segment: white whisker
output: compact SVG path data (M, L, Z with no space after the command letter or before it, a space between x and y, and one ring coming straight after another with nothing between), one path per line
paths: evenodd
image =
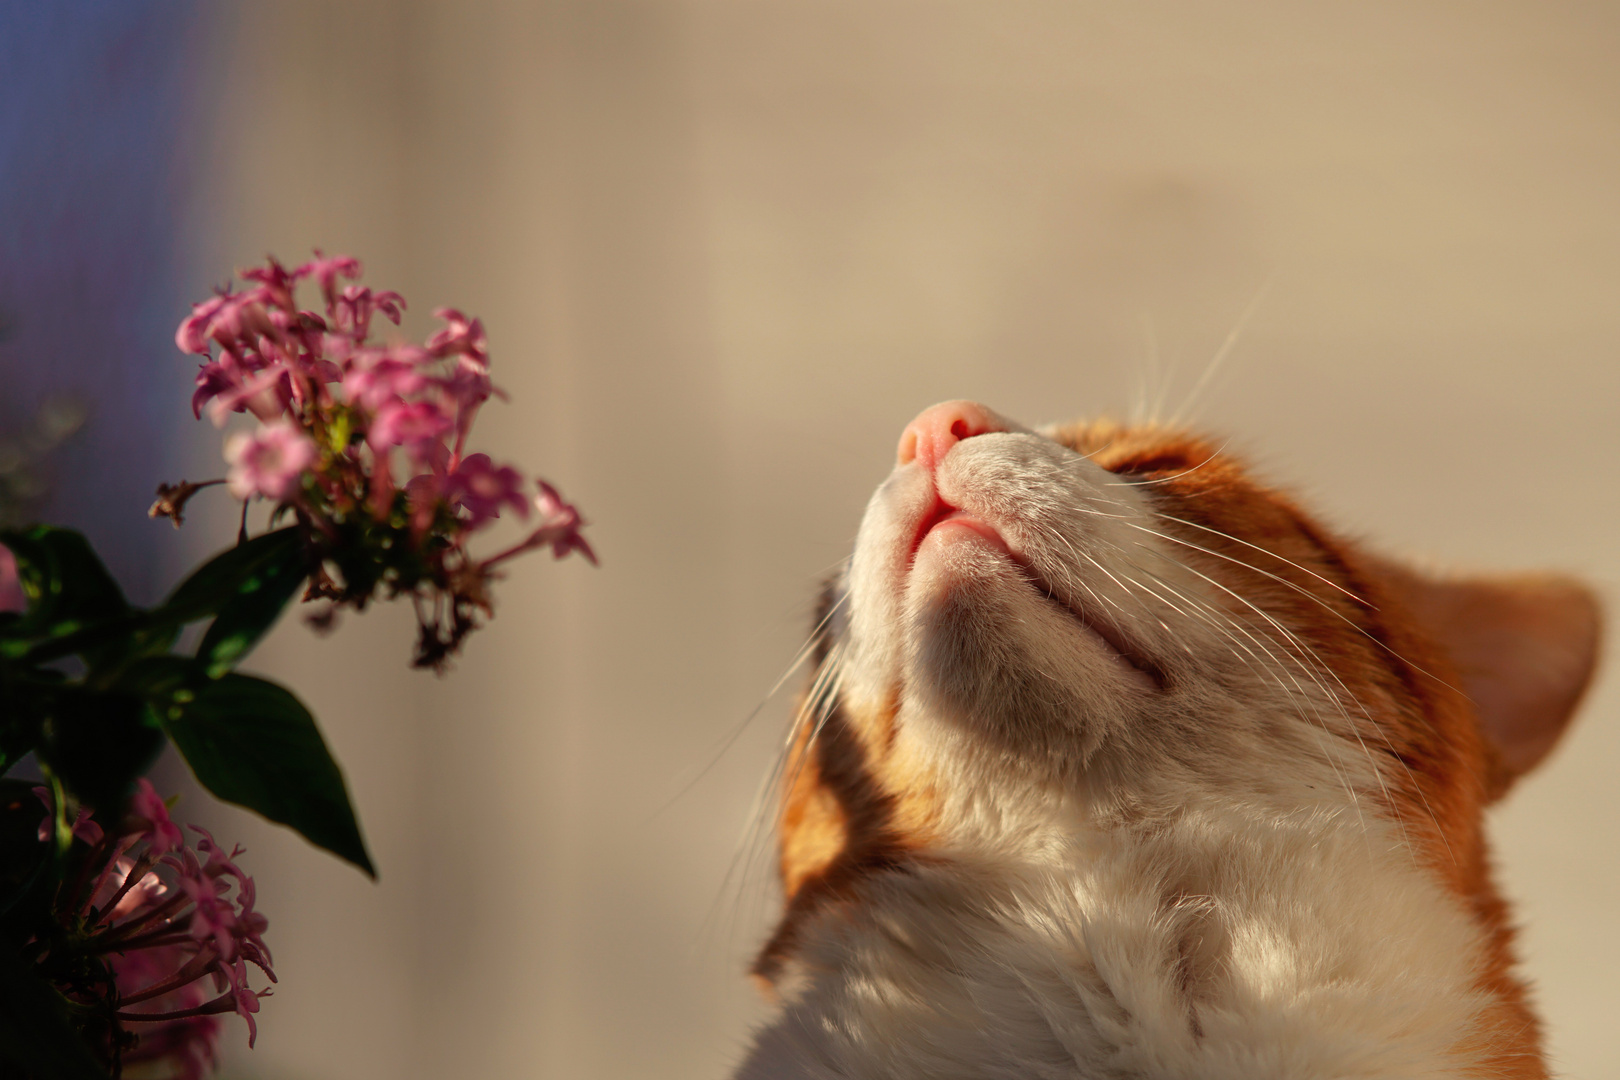
M1237 343L1250 320L1257 310L1270 288L1273 277L1268 275L1224 341L1202 373L1185 400L1166 426L1176 427L1181 425Z

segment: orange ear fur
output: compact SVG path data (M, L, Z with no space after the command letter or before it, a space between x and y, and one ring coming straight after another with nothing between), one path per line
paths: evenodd
M1601 606L1592 591L1577 582L1555 574L1459 579L1432 578L1402 568L1386 565L1414 616L1450 655L1465 693L1474 705L1491 758L1486 797L1495 800L1547 756L1562 734L1591 681L1598 658L1602 624Z

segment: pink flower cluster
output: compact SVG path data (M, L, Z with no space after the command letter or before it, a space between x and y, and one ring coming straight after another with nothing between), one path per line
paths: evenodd
M203 1077L213 1066L221 1014L233 1012L245 1018L253 1046L260 999L271 992L249 987L247 965L253 964L274 982L270 953L261 938L268 921L255 910L255 882L234 863L241 850L224 851L202 827L188 826L198 837L193 849L148 781L141 779L122 829L108 834L82 809L72 827L73 835L90 847L76 879L65 884L57 899L57 919L68 935L63 949L105 962L113 985L97 994L83 985L58 987L69 999L84 1004L106 1003L121 1030L110 1037L110 1056L126 1066L142 1062L162 1063L187 1080ZM49 837L54 812L40 826L41 840ZM50 811L52 802L48 789L35 789Z
M0 612L19 612L27 609L27 601L19 577L18 569L14 554L5 545L0 545Z
M505 396L492 384L486 334L480 321L448 307L434 313L445 324L422 345L372 342L371 331L377 315L399 325L406 304L400 294L360 286L358 260L317 254L315 259L290 271L275 261L240 273L248 288L223 292L200 304L180 325L175 339L182 350L203 357L191 405L221 426L232 413L250 413L260 422L254 431L232 434L226 442L227 484L238 499L265 498L292 512L308 527L313 547L364 547L392 572L348 574L356 580L321 580L311 592L360 607L383 580L393 596L406 591L442 614L426 618L418 662L438 666L473 623L472 612L490 610L484 583L495 565L521 552L547 546L559 558L576 551L595 563L579 513L542 480L533 485L516 469L467 450L468 434L480 409L492 396ZM524 541L491 558L474 561L465 549L469 536L498 519L504 509L523 519L540 517ZM153 512L178 519L180 506L199 485L164 488ZM320 312L299 308L294 293L306 279L315 283L324 301ZM420 558L414 563L379 553L401 541ZM358 563L331 556L329 563L354 570ZM354 525L363 516L380 527L367 529Z

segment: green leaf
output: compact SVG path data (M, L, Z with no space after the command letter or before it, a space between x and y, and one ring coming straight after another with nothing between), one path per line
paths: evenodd
M164 745L164 732L150 717L141 698L126 693L93 690L67 684L41 700L43 725L38 753L55 775L80 799L116 822L135 780L148 769Z
M271 682L234 673L210 679L200 664L187 671L170 665L144 664L143 670L155 692L149 701L154 712L202 785L217 797L255 811L270 820L289 825L310 841L375 876L339 767L332 758L310 713L291 692Z
M114 685L114 689L146 699L155 709L160 705L167 705L175 694L185 688L202 685L209 679L205 670L190 658L173 654L145 658L133 664L121 674Z
M29 529L0 531L0 542L10 548L16 559L19 578L30 605L23 618L7 621L2 630L6 639L62 638L87 626L129 614L131 610L117 584L85 538L75 531L48 526L37 526ZM15 656L15 647L4 651Z
M178 627L216 615L239 596L259 590L294 560L294 554L303 551L297 526L263 534L218 555L192 574L162 605L148 612L136 611L76 630L59 638L33 642L9 640L17 635L7 627L0 627L0 656L21 657L25 662L37 664L77 653L97 667L112 659L115 670L130 659L167 649Z
M0 1075L11 1077L20 1074L43 1080L107 1080L107 1072L96 1061L66 1018L58 998L45 983L32 975L9 949L0 949L0 1066Z
M46 668L28 672L25 678L21 672L8 672L0 664L0 774L4 773L17 761L33 750L40 736L41 697L49 697L66 678L60 673Z
M0 915L5 915L32 889L49 861L50 846L38 838L38 829L46 814L45 806L32 790L34 784L18 780L0 780Z
M32 642L0 639L0 659L19 658L25 663L36 665L76 654L85 658L87 662L99 665L110 659L125 657L132 650L141 650L145 634L151 631L166 632L163 627L156 625L147 612L137 611L87 625L60 636Z
M192 622L220 612L239 595L259 590L265 583L266 575L277 574L297 556L301 556L303 546L298 526L289 526L251 539L219 554L193 573L151 614L163 620L181 623Z
M254 554L249 571L239 574L235 593L219 608L219 613L198 646L197 658L206 664L212 677L219 677L243 658L274 623L310 571L307 555L295 529L287 529L258 539L274 538L274 543L264 545Z

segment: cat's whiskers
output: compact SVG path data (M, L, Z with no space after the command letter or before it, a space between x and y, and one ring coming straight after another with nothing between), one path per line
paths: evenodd
M735 886L734 925L739 920L745 885L762 853L767 853L773 824L772 796L781 790L780 781L816 685L822 681L829 667L837 666L843 643L835 641L819 665L811 690L796 712L782 749L778 751L773 765L757 787L729 865L716 893L715 903L699 930L700 939L713 926L723 897ZM762 700L730 734L704 769L665 805L665 809L694 786L732 746L746 728L813 654L836 614L848 598L847 592L841 592L813 629L787 669Z
M1100 567L1090 556L1079 551L1074 545L1059 529L1032 519L1031 524L1040 532L1061 542L1078 561L1083 558ZM1095 591L1083 577L1075 582L1098 603L1099 609L1105 605L1113 607L1123 615L1123 607L1111 599L1106 600ZM1109 616L1116 630L1121 633L1126 633L1126 627L1120 624L1117 618ZM1054 599L1051 594L1048 584L1048 597ZM1128 595L1130 590L1124 589ZM1104 614L1099 610L1098 615Z
M1168 380L1165 372L1161 369L1159 344L1151 310L1144 310L1142 314L1143 345L1147 368L1146 373L1139 372L1137 402L1132 411L1137 421L1143 423L1152 423L1162 409L1168 390Z
M1372 728L1377 731L1394 759L1405 769L1412 786L1439 831L1439 823L1422 792L1415 776L1367 709L1333 668L1328 664L1305 642L1263 609L1220 582L1185 563L1180 563L1183 569L1230 596L1270 625L1313 669L1326 675L1343 690L1346 698L1357 707ZM1360 726L1351 718L1342 698L1318 679L1318 685L1327 693L1342 715L1351 734L1363 749L1386 802L1393 810L1395 802L1376 757L1361 734ZM1416 853L1403 820L1397 812L1393 817L1401 830L1409 851Z
M1315 697L1301 685L1296 673L1302 673L1317 690L1337 707L1348 723L1342 704L1334 693L1308 667L1302 670L1299 662L1285 663L1258 637L1231 615L1177 589L1149 568L1139 567L1166 590L1196 609L1202 621L1226 637L1233 646L1233 654L1255 672L1275 683L1302 721L1312 729L1323 759L1336 776L1354 807L1364 837L1369 835L1358 789L1341 766L1336 755L1324 739L1324 735L1333 735ZM1266 654L1271 664L1263 663L1250 647L1232 635L1235 629ZM1379 765L1369 754L1369 763L1375 772ZM1293 685L1292 691L1283 680L1284 674ZM1360 748L1367 754L1365 745Z
M1107 542L1123 561L1148 574L1188 605L1203 609L1201 619L1228 639L1233 646L1242 648L1249 656L1245 659L1234 650L1234 654L1253 669L1274 681L1307 725L1317 729L1315 737L1326 761L1344 788L1355 810L1364 838L1369 835L1358 792L1355 786L1333 757L1323 739L1323 733L1332 734L1313 699L1300 683L1295 673L1301 664L1287 665L1258 638L1228 614L1220 611L1176 589L1149 568L1141 566L1116 544ZM1080 551L1060 530L1037 520L1031 520L1037 531L1056 539L1067 548L1076 561L1084 560L1114 580L1126 594L1136 599L1144 611L1153 614L1144 601L1089 553ZM1302 673L1334 705L1350 727L1354 728L1342 703L1318 675L1307 668ZM1263 665L1254 651L1235 638L1228 627L1241 633L1270 658L1272 666ZM1175 605L1127 575L1126 579L1139 590L1148 593L1185 617L1190 617ZM1363 742L1361 748L1374 772L1382 782L1377 760ZM1078 582L1083 590L1101 603L1103 598L1081 577ZM1120 632L1129 634L1127 628L1119 624L1119 618L1110 617ZM1283 682L1283 674L1293 683L1299 697ZM1111 605L1123 614L1123 608L1110 600ZM1146 545L1138 544L1140 548L1147 549Z
M807 764L813 747L835 709L842 689L844 642L839 641L832 644L820 665L796 713L775 762L766 779L765 793L775 792L778 799L795 785ZM752 831L768 825L769 804L761 794L750 814ZM804 729L813 719L813 725L806 735ZM787 771L790 760L793 764L792 772Z
M1375 611L1375 605L1328 578L1282 555L1218 529L1163 513L1155 514L1160 520L1172 522L1205 532L1268 556L1313 578L1344 595L1353 601ZM1294 584L1250 564L1204 548L1196 548L1201 551L1227 559L1271 578L1321 603L1320 599ZM1156 536L1192 547L1197 547L1189 541L1160 532L1152 532ZM1140 525L1133 526L1149 531Z
M833 643L820 665L791 723L785 740L772 766L757 789L745 825L716 898L716 904L735 883L734 925L740 923L740 905L747 890L744 884L755 876L758 860L769 856L771 832L775 818L774 809L797 781L808 760L810 749L825 724L842 684L843 641ZM812 714L818 714L815 726L803 743L803 749L795 755L794 749L804 725ZM792 760L795 766L790 773L787 766ZM757 899L759 890L752 890Z
M1156 511L1155 516L1160 519L1203 531L1269 556L1305 574L1342 593L1355 602L1376 610L1370 602L1320 574L1275 552L1217 529ZM1108 514L1091 506L1073 505L1065 508L1074 512L1120 520L1136 528L1166 540L1192 547L1211 555L1231 561L1272 578L1321 604L1321 600L1293 583L1262 570L1250 564L1221 553L1198 547L1185 539L1143 527L1135 520L1137 513ZM1121 482L1118 486L1136 486L1157 481ZM1214 460L1213 455L1188 473ZM1184 472L1172 477L1158 478L1165 481L1188 474ZM1344 618L1341 613L1334 612L1340 619Z
M1307 726L1317 729L1315 737L1326 761L1340 781L1354 806L1365 836L1366 828L1358 791L1322 740L1323 733L1331 734L1314 696L1301 685L1297 675L1301 674L1344 714L1343 704L1319 676L1299 661L1287 663L1258 637L1229 613L1175 587L1152 568L1129 558L1121 551L1123 559L1193 610L1187 612L1146 585L1125 575L1135 586L1186 618L1195 618L1226 638L1232 648L1233 655L1263 677L1273 681ZM1251 647L1232 634L1234 630L1263 652L1271 663L1264 663ZM1283 680L1284 676L1294 685L1292 691ZM1370 760L1373 768L1377 768L1376 760ZM1138 548L1153 550L1139 543ZM1164 554L1154 551L1162 559Z
M1269 274L1257 290L1255 294L1184 400L1181 406L1164 426L1179 427L1189 418L1199 399L1233 350L1270 289L1273 278Z
M653 816L663 813L688 793L713 769L787 682L794 676L813 653L822 633L845 598L842 594L813 630L788 667L757 704L723 737L705 764L664 803L655 811Z
M1294 650L1302 654L1295 665L1284 664L1261 640L1256 637L1229 615L1211 610L1211 614L1223 614L1231 627L1242 633L1270 657L1272 663L1276 665L1272 676L1292 702L1293 696L1281 682L1280 676L1275 675L1275 671L1279 669L1288 675L1289 680L1293 682L1301 697L1302 701L1308 702L1312 700L1310 696L1300 684L1294 672L1302 667L1304 675L1333 705L1344 720L1347 726L1356 737L1376 778L1388 799L1388 791L1383 779L1377 758L1361 738L1354 722L1350 717L1343 701L1335 691L1325 683L1321 676L1317 672L1318 667L1332 675L1331 671L1315 654L1305 643L1265 615L1259 608L1233 593L1234 597L1264 617L1288 639ZM1038 530L1055 537L1064 544L1073 555L1090 563L1103 573L1115 581L1127 595L1132 595L1130 590L1123 585L1116 576L1105 567L1095 558L1088 553L1079 551L1060 530L1045 525L1038 521L1032 522ZM1354 786L1331 760L1330 765L1340 778L1357 811L1358 818L1362 823L1364 836L1366 833L1365 819L1361 815L1359 798ZM1175 592L1185 602L1207 608L1208 606L1177 590L1154 574L1155 579L1160 581L1168 589ZM1123 550L1111 542L1109 546L1114 548L1120 555L1122 560L1141 569L1145 569L1127 556ZM1314 726L1331 734L1326 725L1325 719L1317 712ZM1088 507L1072 507L1072 509L1114 518L1115 515L1107 515ZM1296 706L1302 719L1309 725L1313 722L1302 706ZM1174 559L1168 559L1174 564L1190 572L1197 574L1198 572ZM1081 579L1081 585L1095 597L1096 593ZM1204 577L1206 581L1211 581L1204 575L1200 574L1197 576ZM1161 553L1157 553L1162 557L1169 558ZM1140 588L1144 588L1139 583L1135 583ZM1236 641L1227 634L1229 640ZM1252 651L1246 650L1250 652L1250 656L1254 657ZM1147 545L1138 545L1145 549ZM1240 561L1240 565L1249 565ZM1314 704L1311 711L1316 711ZM1218 625L1211 621L1212 626ZM1347 686L1344 690L1349 693ZM1365 708L1361 709L1365 715ZM1258 658L1253 659L1258 663ZM1125 628L1121 627L1122 633ZM1153 532L1145 529L1143 531Z
M1460 689L1402 655L1308 590L1246 562L1220 552L1201 547L1175 535L1148 529L1136 523L1128 522L1134 527L1158 537L1234 563L1267 577L1299 593L1337 618L1411 669L1458 693L1463 693ZM1324 583L1371 610L1376 611L1376 606L1349 590L1286 557L1220 530L1160 512L1157 518L1203 531L1272 557ZM1076 507L1079 511L1092 512L1083 507Z
M1159 530L1150 529L1133 522L1126 522L1132 527L1160 539L1176 543L1210 556L1228 561L1287 587L1329 612L1404 664L1444 685L1448 683L1403 657L1385 643L1311 592L1280 576L1264 570L1248 562ZM1391 757L1400 764L1407 775L1411 788L1436 826L1436 832L1447 846L1448 854L1452 854L1436 815L1411 768L1393 744L1384 728L1376 722L1364 704L1350 690L1335 670L1299 639L1290 633L1296 645L1309 655L1311 663L1335 681L1383 742ZM1372 610L1377 610L1374 605L1322 576L1282 556L1218 530L1168 515L1160 515L1161 519L1197 528L1272 556L1336 589L1354 601ZM1339 695L1323 686L1325 692L1329 693L1360 742L1359 726L1350 718ZM1251 603L1238 596L1241 601L1271 622L1278 625ZM1376 768L1377 760L1368 747L1369 758ZM1380 783L1383 787L1382 775L1379 771Z

